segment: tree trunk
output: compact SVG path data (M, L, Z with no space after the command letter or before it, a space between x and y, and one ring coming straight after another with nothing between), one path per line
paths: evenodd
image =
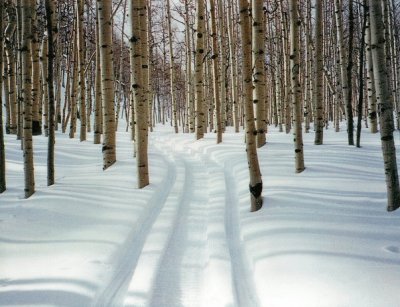
M390 88L388 83L389 79L387 73L387 66L384 48L385 41L384 34L384 26L382 22L382 8L381 1L369 0L370 12L371 40L374 80L378 105L380 129L382 149L386 179L388 202L387 211L393 211L399 208L400 204L400 192L397 165L396 156L396 150L393 135L394 128L393 109L391 98Z
M77 60L78 68L79 79L78 88L79 93L78 98L79 104L80 126L80 141L86 141L86 133L87 129L86 124L86 103L85 99L86 91L85 87L86 83L85 76L85 65L86 67L85 58L85 53L84 30L83 31L84 23L84 0L75 0L76 8L76 34L77 40L76 40L78 52L78 56Z
M315 85L313 87L313 103L315 107L316 111L316 116L314 121L315 125L315 134L314 145L322 145L323 143L324 112L323 69L324 52L323 47L324 40L323 25L323 0L318 0L320 1L316 1L316 5L315 38L315 52L314 56L316 64L314 66L314 81Z
M177 104L175 92L175 76L174 61L173 46L172 42L173 36L172 38L171 21L171 17L170 0L166 0L167 8L167 15L168 13L167 20L168 33L169 43L169 51L170 61L169 65L170 75L170 90L172 109L172 119L175 132L176 133L178 133L178 122L177 117L178 119L177 108Z
M96 46L95 44L96 52L95 78L95 97L94 120L94 144L101 144L101 136L103 132L102 109L102 103L101 80L100 51L99 22L98 11L96 11L96 22L95 26L96 38Z
M243 62L242 73L244 98L244 103L246 127L246 150L249 170L250 182L249 187L251 196L251 211L258 211L262 206L263 201L262 196L262 181L258 158L256 143L256 135L257 133L254 120L254 116L252 92L252 65L251 52L252 46L251 29L249 11L249 5L247 0L239 0L240 24L242 44L242 52Z
M31 53L32 31L32 24L33 12L35 9L35 0L25 0L22 4L22 39L21 43L22 75L23 84L22 91L22 97L24 105L23 128L23 154L24 160L25 198L29 198L35 191L34 169L33 152L32 129L32 66Z
M258 149L266 143L266 117L265 80L265 70L264 66L265 52L265 37L263 11L263 0L252 0L252 11L253 23L252 32L253 40L252 45L254 74L253 72L253 102L256 107L256 122L257 136L256 140Z
M3 45L4 40L3 33L4 33L3 28L3 22L4 10L5 6L4 4L4 0L0 0L0 193L3 193L6 189L6 180L5 175L6 177L5 166L5 146L4 141L3 120L3 116L2 112L3 108L3 91L2 93L3 85L3 79L1 75L3 71L3 55L4 43Z
M135 121L136 125L135 132L135 146L138 184L138 188L143 188L149 184L148 153L148 78L148 66L147 23L147 11L148 7L145 0L131 0L131 30L132 36L130 40L131 44L130 56L131 60L131 75L132 93L134 98L135 112Z
M198 0L197 3L196 14L197 12L196 24L196 38L195 61L195 97L196 119L196 140L203 138L206 128L205 115L204 104L203 83L204 85L203 74L204 69L203 67L203 63L205 55L204 50L204 43L205 21L205 9L203 0Z
M295 158L295 172L299 173L305 170L304 161L302 128L302 115L301 96L302 98L299 71L300 66L299 33L299 24L301 24L297 13L298 9L298 4L297 0L290 0L290 61L291 83L292 102L294 111L294 130L293 134L294 136Z
M220 93L219 70L219 57L217 35L216 16L216 9L214 0L210 0L211 24L212 50L213 52L212 58L213 70L214 99L215 105L216 131L217 135L217 144L222 142L222 136L221 113L221 106Z
M32 135L42 135L41 118L40 110L41 104L41 98L40 91L41 93L40 78L40 60L39 62L40 45L38 35L38 19L36 11L36 0L32 2L33 7L31 28L32 34L31 48L32 52L31 54L32 58L32 121Z
M103 114L104 134L102 150L103 156L103 170L105 170L116 162L116 139L115 122L114 99L114 79L112 43L112 15L111 17L112 2L108 0L100 0L96 2L98 5L99 27L99 34L101 73L101 83Z
M53 76L55 53L54 46L56 39L57 27L55 17L56 13L55 8L56 0L46 0L45 3L46 12L47 28L48 37L47 42L48 46L47 51L47 72L46 80L47 78L48 104L48 143L47 166L47 185L49 186L55 184L55 169L54 165L55 155L54 151L55 141L55 108L54 85L54 74Z

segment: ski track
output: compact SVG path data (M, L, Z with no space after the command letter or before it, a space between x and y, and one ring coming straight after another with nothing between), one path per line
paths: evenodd
M204 170L203 165L197 156L188 151L184 151L177 156L176 160L180 159L183 162L185 171L185 184L183 188L183 194L178 206L173 229L166 247L156 274L153 286L153 292L150 301L150 306L198 306L199 300L202 296L202 277L206 261L206 208L203 207L208 203L208 191L204 191L204 187L207 186L207 174Z
M157 307L162 306L175 307L188 306L192 307L201 306L260 306L249 261L241 239L239 205L234 173L236 152L221 160L216 158L219 148L214 145L203 148L203 144L194 150L186 140L160 138L153 144L158 156L162 156L168 167L167 175L160 186L167 185L161 194L155 194L148 203L152 208L144 219L142 224L132 230L122 249L116 256L116 269L106 286L97 297L93 306L146 306Z
M129 282L137 263L147 236L161 211L163 205L170 192L174 185L176 179L177 173L175 164L162 156L166 163L168 169L167 174L160 186L165 188L161 189L161 193L155 193L149 202L150 211L143 218L143 223L133 228L117 254L113 257L113 261L117 264L109 280L104 288L100 290L94 301L93 306L122 306L123 301L127 288Z

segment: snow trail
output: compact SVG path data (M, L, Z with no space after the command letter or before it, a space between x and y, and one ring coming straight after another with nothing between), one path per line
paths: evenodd
M136 266L146 239L164 204L167 198L174 186L177 176L176 165L165 157L161 156L164 160L167 166L167 175L160 185L161 191L159 194L155 193L149 202L150 211L143 218L143 224L134 226L123 245L117 252L113 260L117 265L108 281L98 294L94 300L93 306L121 306L134 270Z
M207 186L207 175L201 162L197 156L192 157L188 151L185 158L186 154L181 154L185 168L185 184L182 198L180 202L173 230L160 263L154 284L153 292L150 304L152 306L197 306L202 295L202 276L206 261L206 219L208 198L207 191L203 188Z

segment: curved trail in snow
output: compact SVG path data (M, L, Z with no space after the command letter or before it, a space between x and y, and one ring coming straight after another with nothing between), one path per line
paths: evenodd
M142 223L133 230L116 257L116 268L105 288L101 290L95 301L94 306L150 306L154 307L165 306L171 307L190 306L259 306L252 274L240 234L239 206L232 161L228 163L224 159L217 161L207 152L209 148L215 152L226 150L206 143L194 146L192 141L187 138L173 137L159 137L153 143L157 156L162 156L166 163L168 169L166 177L161 184L161 193L153 196L149 203L151 209L144 218Z
M167 166L167 175L159 186L165 186L165 187L160 194L154 194L150 201L152 208L143 219L142 224L133 228L128 236L127 240L123 243L122 247L114 257L113 261L118 264L111 277L104 288L100 290L94 301L93 306L122 306L127 286L129 282L141 253L142 248L145 242L146 238L158 216L163 206L175 183L177 174L176 165L161 155Z

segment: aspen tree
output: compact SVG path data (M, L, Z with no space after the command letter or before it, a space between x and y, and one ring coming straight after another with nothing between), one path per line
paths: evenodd
M10 120L9 131L12 135L17 133L18 120L17 122L18 115L17 112L17 100L16 77L16 59L14 53L14 47L12 42L16 27L17 23L15 9L11 1L4 7L7 11L8 18L8 22L7 26L4 31L5 45L5 50L7 62L7 72L8 92L8 101L10 112ZM5 5L6 1L3 0Z
M216 20L215 13L216 9L214 0L210 0L211 25L212 49L213 53L212 57L213 71L213 78L214 94L215 108L216 126L217 140L217 144L222 142L222 135L221 112L220 88L218 65L219 63L219 57L217 37Z
M251 51L252 45L251 28L249 12L249 5L247 0L239 0L240 25L242 44L242 55L243 59L242 76L243 83L245 119L246 125L246 150L249 170L250 180L249 188L251 196L251 211L258 211L262 206L262 181L258 158L257 152L256 141L255 137L257 133L254 120L254 115L252 93L252 66Z
M46 72L48 99L48 143L47 166L47 185L49 186L55 184L55 172L54 165L55 155L54 151L55 139L55 108L54 85L54 63L55 55L54 44L56 40L57 28L55 17L56 13L55 8L56 0L45 0L45 4L47 25L47 32L48 36L47 43L48 44L47 51L47 72Z
M113 64L112 41L112 18L111 14L112 2L107 0L98 0L99 32L100 55L101 71L101 80L102 102L103 113L104 133L102 149L103 157L103 170L105 170L116 162L116 137L115 122L114 99L114 77Z
M254 70L253 75L253 102L256 107L256 122L257 136L256 140L258 149L266 143L266 116L265 85L265 71L264 67L265 47L265 37L263 11L263 0L252 0L252 15L253 19L252 28L252 48L253 58L252 58Z
M205 120L204 102L203 87L204 80L203 79L203 71L204 73L203 64L205 55L204 50L204 42L205 20L205 8L203 0L197 0L196 15L196 35L195 62L195 92L196 134L196 140L203 138L206 129Z
M370 14L371 40L374 80L378 105L379 115L380 131L386 181L388 200L387 211L393 211L399 208L400 204L400 192L396 156L396 150L393 135L394 128L393 109L389 84L389 79L387 73L387 65L385 57L384 44L384 26L382 22L382 8L381 1L369 0Z
M294 130L293 134L294 136L295 158L295 169L296 173L300 173L305 169L304 162L303 144L302 127L302 120L301 91L299 71L300 67L299 32L299 27L300 21L297 13L298 9L298 4L297 0L290 0L290 61L291 83L291 87L292 101L294 113Z
M77 58L78 72L79 79L78 84L78 89L79 93L78 98L79 103L80 127L80 141L85 141L87 128L86 126L87 122L86 117L86 110L85 97L86 91L85 87L86 83L85 76L85 65L86 67L85 59L85 55L84 32L83 28L84 26L84 0L75 0L76 22L76 40L78 56Z
M3 81L1 77L1 72L0 75L0 193L3 193L6 189L6 181L5 174L6 176L5 165L5 146L4 142L3 119L3 91L2 93L3 87ZM0 72L4 71L3 70L3 63L4 41L3 32L4 34L3 27L4 11L5 5L4 0L0 0Z
M377 112L377 108L376 93L374 79L373 67L372 54L371 37L370 14L369 12L367 18L368 19L366 33L365 32L366 40L366 58L367 80L368 106L368 116L370 127L370 133L378 133Z
M131 78L132 94L134 98L135 112L135 146L137 170L138 182L138 188L143 188L149 184L148 155L148 88L147 72L148 66L147 25L147 8L146 0L132 0L130 8L131 28L130 50L131 68Z
M43 117L44 121L43 126L45 134L45 136L48 136L48 102L48 81L47 77L48 69L48 39L47 35L43 37L40 57L41 65L42 84L43 90Z
M41 118L40 110L41 102L41 98L40 93L41 89L40 82L40 59L39 61L40 45L38 35L38 17L36 11L36 0L32 2L33 7L32 16L32 23L31 27L32 35L31 47L32 67L32 90L31 88L32 94L32 135L42 135Z
M95 30L96 34L96 42L95 46L96 50L96 54L95 77L95 95L94 118L94 144L101 144L101 136L103 132L102 109L102 100L101 83L100 50L99 23L98 10L96 10ZM96 7L98 5L96 0Z
M32 24L33 12L35 9L35 5L34 0L24 0L21 7L22 14L21 18L22 22L21 59L23 87L22 88L22 97L24 105L23 128L23 150L24 166L25 198L29 198L35 191L34 169L33 154L32 127L32 67L31 52L32 30Z
M226 32L225 14L224 9L222 4L222 0L216 0L218 5L218 20L219 26L218 28L219 40L220 68L220 79L219 77L221 95L220 93L221 111L220 110L221 115L221 127L223 133L226 129L226 125L228 122L228 116L227 93L227 84L226 80L227 62L224 52L227 48L226 47Z
M230 68L231 90L231 96L233 107L233 121L235 132L239 132L239 114L238 81L237 72L236 49L236 38L233 23L233 5L230 0L228 3L228 27L229 49L229 60Z
M318 0L320 1L316 1L315 8L316 9L315 16L315 59L316 65L314 65L314 82L315 84L313 88L313 103L316 110L316 114L314 122L315 124L315 136L314 145L322 145L323 143L324 110L323 82L323 60L324 56L323 47L323 41L324 37L323 28L323 0Z
M344 102L346 113L347 121L348 143L350 145L354 145L353 132L353 121L351 99L351 92L349 86L351 79L349 81L349 74L348 72L351 65L346 66L345 53L345 48L346 48L343 36L343 28L342 5L340 0L335 0L335 12L337 32L337 39L339 46L340 69L341 75L341 79L342 95ZM353 3L350 0L349 5ZM353 20L350 21L353 22Z
M188 121L189 130L191 133L195 133L195 113L194 100L193 96L194 94L193 82L192 69L192 48L191 43L192 45L191 33L190 29L189 8L188 0L185 0L185 29L186 51L186 59L187 57L186 66L186 70L187 70L186 74L187 82L186 80L187 88L186 99L187 103L188 113L189 120Z
M174 60L173 45L172 43L173 41L171 25L171 15L170 0L166 0L167 8L167 23L169 43L168 45L169 49L169 56L170 64L169 62L170 78L170 90L172 109L172 119L175 132L176 133L178 133L178 123L177 104L175 90L175 77Z
M78 79L79 81L78 72L78 51L76 39L73 43L72 54L73 52L73 63L72 80L72 84L70 98L70 126L69 137L74 139L76 130L77 112L77 105L78 83Z

